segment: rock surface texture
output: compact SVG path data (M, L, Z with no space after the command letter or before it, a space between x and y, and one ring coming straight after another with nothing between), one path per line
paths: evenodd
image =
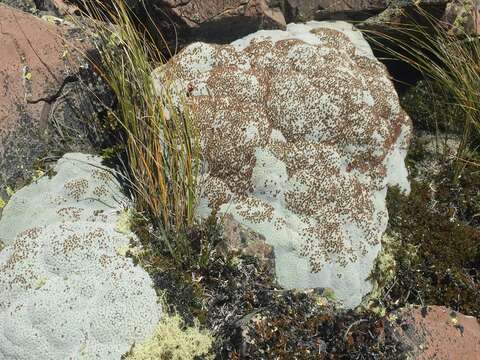
M89 132L98 111L103 108L93 98L92 93L103 99L95 84L95 76L88 69L88 61L81 58L75 48L87 52L91 49L76 30L67 24L55 25L31 15L0 4L0 52L1 56L0 71L0 192L5 185L20 185L30 177L29 169L37 158L57 154L54 150L88 150L96 140L96 135Z
M210 27L215 28L215 23L227 24L227 20L229 26L241 25L242 21L245 27L253 25L262 26L269 28L285 27L285 21L281 12L278 8L270 7L270 0L256 0L252 1L238 0L225 1L215 0L161 0L157 2L170 9L176 17L181 19L190 29L202 31L204 26L206 28Z
M147 1L129 0L128 2L135 10L142 22L149 26L151 33L159 46L163 48L167 45L171 53L194 41L205 41L219 43L227 43L261 29L285 29L286 23L284 16L279 6L275 6L276 1L268 0L153 0ZM163 37L159 39L157 28L161 29Z
M71 4L69 0L5 0L1 0L0 2L4 4L23 11L35 14L46 13L56 16L62 16L72 14L79 10L75 5Z
M351 18L356 20L366 18L374 13L384 10L387 7L389 0L302 0L283 0L284 11L287 22L294 21L321 19L346 19Z
M101 164L100 158L71 152L59 160L54 170L56 174L50 178L46 176L16 192L7 205L0 221L0 238L5 247L0 253L0 360L35 359L118 359L135 342L141 341L152 334L161 316L161 312L151 280L147 273L133 264L132 260L120 255L122 247L126 247L133 235L122 223L122 211L128 202L115 179Z
M453 359L478 360L480 352L480 323L476 318L464 315L442 306L429 306L424 308L418 307L413 307L400 310L390 315L386 328L405 348L399 350L404 351L408 358L419 360L448 360Z
M445 20L452 25L451 31L456 34L462 36L466 34L471 35L480 35L480 0L454 0L448 4L445 13Z
M371 288L368 277L381 246L380 241L388 220L385 202L387 185L399 184L408 191L407 173L404 162L410 134L410 120L400 107L396 93L385 69L373 56L369 47L359 31L344 22L311 22L302 25L290 24L286 31L261 31L224 46L194 43L156 72L158 92L162 93L167 86L178 96L187 96L194 123L199 128L205 165L205 176L202 183L203 195L199 210L201 217L216 207L265 237L268 244L274 246L277 278L287 288L326 287L333 289L337 297L348 307L354 307Z
M385 10L376 15L369 18L363 23L357 25L364 29L385 32L395 32L395 25L419 25L426 26L427 29L431 27L431 23L419 15L418 8L419 7L434 17L439 19L444 16L446 7L453 0L390 0Z

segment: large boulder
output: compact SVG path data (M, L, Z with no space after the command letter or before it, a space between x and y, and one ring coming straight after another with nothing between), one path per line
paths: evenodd
M418 360L429 360L433 359L440 360L458 359L467 360L478 360L480 353L480 323L478 319L461 314L442 306L429 306L425 307L413 306L392 312L385 321L385 328L388 334L394 338L400 346L397 351L404 353L407 358Z
M161 311L150 276L129 258L122 256L130 241L136 239L126 225L124 211L130 204L111 172L102 165L100 158L81 154L69 153L59 160L53 171L53 177L45 176L14 194L6 206L0 222L0 240L5 246L0 252L0 360L85 358L90 359L118 359L136 342L140 342L152 334L161 316Z
M202 196L198 211L201 217L216 208L220 214L229 213L239 222L264 236L268 244L274 246L277 278L287 288L330 287L347 307L354 307L371 288L368 277L381 246L380 241L388 220L385 202L387 186L398 184L408 190L407 173L404 162L410 134L410 120L400 107L397 95L384 66L376 60L361 33L345 22L310 22L304 25L289 24L286 31L261 31L224 46L201 43L192 44L155 73L158 93L162 94L166 89L174 94L174 98L185 97L190 107L194 125L199 129L205 170L200 185Z
M39 158L62 155L65 151L90 149L102 140L94 125L97 113L102 110L101 104L107 93L105 87L101 86L88 61L82 55L92 52L92 48L77 29L65 22L56 25L4 5L0 4L0 14L2 29L0 33L0 51L2 55L0 66L0 80L2 84L0 98L0 192L7 185L15 187L31 177L32 164Z

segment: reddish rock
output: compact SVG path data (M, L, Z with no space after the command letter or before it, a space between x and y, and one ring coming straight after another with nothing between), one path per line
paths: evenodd
M469 360L480 360L480 324L478 319L458 313L442 306L417 307L417 306L400 310L391 314L386 322L386 330L400 343L411 358L417 360L450 360L454 359Z
M0 118L1 140L5 137L8 131L15 127L15 123L20 116L20 108L29 108L25 111L37 118L41 118L41 114L45 104L41 99L48 99L56 93L61 85L64 77L65 60L62 56L66 47L62 43L62 32L58 27L29 15L24 14L0 4L0 17L2 21L2 31L0 35L0 43L2 47L2 59L0 71L3 84L2 90L3 94L0 98ZM4 149L0 147L0 155Z
M196 40L200 40L212 43L226 43L261 29L285 29L286 22L280 7L271 5L272 0L231 0L227 1L221 0L155 0L145 1L145 9L139 0L129 0L141 21L146 24L158 45L162 47L168 46L172 52L181 48ZM158 34L158 29L162 32L162 38Z
M37 130L36 137L42 137L47 125L47 121L51 107L51 100L58 92L64 80L68 76L66 70L66 55L67 47L62 39L65 35L65 31L60 27L0 4L0 15L2 30L0 37L2 60L0 64L0 79L2 84L0 100L0 164L8 155L9 150L16 152L20 150L14 146L13 139L18 138L20 129L25 129L33 128ZM18 166L22 167L26 164L8 164L6 171L12 171L11 166Z
M258 24L270 28L285 28L285 21L280 9L270 7L267 0L255 0L251 1L239 0L224 1L220 0L164 0L159 2L171 10L172 14L182 19L187 26L191 29L196 29L208 24L227 21L227 19L240 17Z
M67 24L55 25L36 17L4 5L0 4L0 52L1 56L0 69L0 192L6 184L14 185L28 178L28 171L34 161L41 157L50 155L56 146L58 156L59 145L63 139L55 139L52 133L62 131L62 126L69 129L81 126L79 119L85 114L81 113L85 107L82 103L81 92L78 88L73 89L73 83L78 83L79 73L89 62L81 58L79 49L88 50L86 42L80 41L80 33ZM71 100L81 107L82 111L77 111L66 105ZM72 143L78 140L77 133L73 138Z
M275 265L273 247L267 244L265 237L241 224L230 215L226 215L221 218L221 220L223 231L223 237L224 241L217 246L217 250L222 254L226 255L232 252L244 255L256 257L261 263L267 265L273 272Z

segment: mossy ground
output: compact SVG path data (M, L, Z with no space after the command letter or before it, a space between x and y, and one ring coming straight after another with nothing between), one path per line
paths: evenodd
M468 315L480 317L480 155L470 143L469 160L462 163L455 156L455 144L459 144L461 135L453 122L461 120L459 111L451 105L435 84L421 82L403 97L402 104L412 118L415 130L414 137L406 160L409 170L412 191L408 197L397 189L390 189L387 198L387 205L389 213L389 226L387 232L398 239L392 252L396 266L395 275L383 288L380 300L388 310L411 304L426 305L443 305Z
M208 262L201 268L196 261L181 267L166 253L155 250L138 260L150 273L160 293L164 294L167 303L172 306L167 312L182 315L185 329L199 320L201 329L209 329L214 337L211 354L216 359L403 359L405 355L397 350L401 347L384 328L384 314L409 304L430 305L444 305L468 315L480 316L480 188L480 170L474 166L467 167L460 179L454 180L451 163L447 158L440 158L437 172L426 177L422 175L424 163L432 156L419 139L415 138L407 159L411 174L412 191L408 196L395 189L389 190L387 200L390 218L388 231L391 241L386 268L391 273L379 284L377 306L363 308L356 311L346 311L336 307L327 294L317 290L295 292L282 289L276 282L273 269L254 257L231 253L220 255L214 251L210 253ZM224 241L217 230L203 232L201 236L192 237L199 244L214 235L214 243ZM135 230L146 243L151 243L147 222Z
M387 201L390 218L388 231L397 235L399 245L394 256L397 266L396 275L388 286L388 295L383 301L391 307L399 307L407 304L432 305L443 305L468 315L480 316L480 170L476 167L467 167L457 181L451 171L451 167L446 164L439 173L430 177L429 181L411 180L412 190L410 196L405 196L396 189L389 190Z
M167 255L153 250L135 259L150 273L159 292L170 306L164 310L171 315L178 314L182 317L185 329L199 321L201 329L208 329L215 338L210 353L216 359L355 359L359 358L394 359L402 357L395 357L396 342L384 333L382 317L372 312L345 311L337 307L326 290L286 291L276 283L273 267L254 257L231 252L221 255L213 252L207 266L202 268L195 266L180 267ZM143 227L143 239L149 232ZM141 229L137 229L137 233L142 234Z

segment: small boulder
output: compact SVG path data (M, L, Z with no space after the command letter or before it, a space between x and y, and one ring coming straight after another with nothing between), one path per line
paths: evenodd
M0 360L61 359L76 358L118 359L136 342L142 341L153 333L161 316L161 309L150 276L140 267L134 265L132 260L122 255L135 235L118 224L122 221L122 214L129 205L128 199L122 194L120 186L109 170L102 165L100 158L81 154L66 154L54 168L55 175L50 178L45 176L14 194L8 203L0 220L0 237L5 246L0 252Z
M226 255L232 252L241 255L256 257L260 262L273 270L274 268L274 256L273 247L267 244L265 237L259 234L235 220L233 216L226 214L221 220L223 232L222 234L223 241L215 247L220 254Z
M445 19L451 26L451 32L461 37L467 34L470 35L480 35L480 0L454 0L448 4L445 13Z

